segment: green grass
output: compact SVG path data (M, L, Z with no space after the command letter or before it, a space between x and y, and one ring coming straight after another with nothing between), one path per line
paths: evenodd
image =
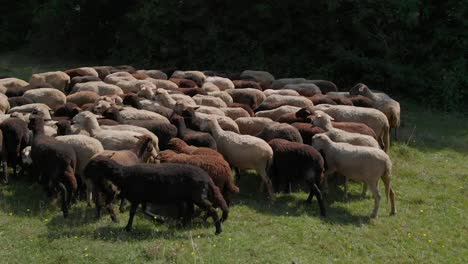
M90 262L107 263L281 263L316 263L321 262L362 263L468 263L468 222L466 218L468 209L468 122L466 116L429 111L414 103L402 100L403 117L400 142L393 144L390 152L394 165L392 182L397 195L397 216L388 217L389 205L382 199L379 218L374 220L368 218L374 201L369 197L363 199L359 197L360 185L356 183L351 184L351 199L346 203L342 198L342 185L331 189L326 201L329 216L325 219L318 218L318 209L315 199L311 206L304 204L306 194L279 195L275 204L269 204L262 194L256 194L255 190L260 182L255 174L242 175L241 194L235 197L228 221L223 226L225 232L215 237L213 224L196 220L192 228L180 228L173 224L156 224L140 213L136 215L133 234L123 231L129 213L119 215L120 223L114 224L106 214L100 221L94 220L94 208L87 208L83 202L74 205L69 219L64 220L57 206L50 205L38 185L26 180L13 179L9 185L0 185L0 263L86 263ZM34 64L38 61L27 57L17 61L15 55L0 56L0 74L10 74L27 79L31 73L75 66L60 64Z

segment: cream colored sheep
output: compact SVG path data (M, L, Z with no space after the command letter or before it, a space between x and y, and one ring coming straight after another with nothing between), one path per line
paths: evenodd
M201 124L201 129L206 129L210 131L216 141L217 149L231 166L241 169L255 169L262 179L262 185L266 184L268 193L270 198L274 200L274 196L271 182L267 174L273 158L273 152L270 146L264 140L248 135L242 135L229 131L224 131L215 119L205 119Z
M29 83L23 80L15 78L3 78L5 79L0 79L0 93L5 94L8 89L11 88L13 89L16 88L27 86Z
M41 103L35 103L31 104L28 104L11 108L8 113L13 113L18 112L24 114L29 114L34 111L36 111L42 113L44 120L49 120L51 119L50 112L52 109L46 105Z
M186 106L189 106L194 107L197 105L194 100L190 97L182 94L169 94L167 90L163 89L157 89L154 91L154 95L153 99L158 103L165 107L173 109L175 106L177 102L178 102Z
M119 82L120 81L136 81L137 79L130 74L131 73L121 71L123 72L118 72L112 73L106 76L103 81L106 83L111 84L115 84Z
M10 105L7 96L1 93L0 94L0 113L4 114L8 112L10 109Z
M146 110L142 110L136 109L132 107L125 107L121 110L120 111L120 115L122 116L123 120L157 120L166 123L170 123L168 119L165 117L157 113Z
M271 95L276 94L292 96L297 96L301 95L296 91L287 89L280 89L276 90L270 89L268 89L263 91L266 97L269 97Z
M239 129L238 126L235 121L230 118L226 116L222 116L218 115L208 114L197 112L195 112L195 116L193 119L194 123L198 125L199 127L203 122L203 120L211 119L213 120L217 120L217 122L223 130L231 131L232 132L239 133Z
M58 71L52 71L54 72L49 72L33 74L30 79L29 84L34 87L43 87L48 84L57 89L63 92L65 92L68 87L70 83L70 76L65 73L66 72ZM48 87L50 86L46 86L44 87Z
M93 82L77 83L73 88L72 93L76 93L82 91L90 91L95 92L101 96L106 95L111 95L124 94L123 90L119 87L115 85L99 81L91 81Z
M239 128L240 134L244 134L254 136L261 132L267 124L275 123L272 119L264 117L242 117L235 119L235 121Z
M194 107L196 108L195 112L209 114L221 116L226 116L226 115L222 109L214 107L208 106L198 106Z
M222 91L230 89L234 89L235 87L233 83L230 79L217 76L206 77L206 82L210 82L213 83Z
M177 84L174 83L168 80L163 80L150 78L145 80L150 81L157 86L155 87L160 88L168 90L177 90L178 88Z
M156 85L151 82L152 81L142 80L135 80L129 81L125 80L121 80L114 84L121 88L125 94L133 92L134 93L138 93L144 86L148 89L156 89Z
M313 137L312 146L323 153L327 164L327 170L325 175L329 175L335 172L339 173L345 177L345 195L347 192L347 183L349 179L360 181L365 183L372 193L374 198L374 208L371 215L373 218L377 217L381 198L379 192L378 187L379 179L382 179L385 185L387 199L390 198L391 206L390 216L396 214L395 195L391 185L390 179L392 164L388 155L383 151L377 148L360 146L356 146L346 143L338 143L334 142L327 136L323 134L318 134ZM363 193L366 192L364 188Z
M29 90L24 93L23 97L31 99L33 102L38 103L42 103L48 106L52 109L54 109L61 105L65 104L67 102L67 98L65 94L59 90L52 88L38 88L40 89L35 89Z
M258 106L257 110L269 110L273 108L278 108L279 106L288 105L312 110L314 105L313 105L312 101L304 97L300 96L292 96L276 94L274 94L269 96Z
M266 117L271 119L274 121L275 121L281 116L285 114L295 113L301 109L300 107L285 105L284 105L277 108L270 110L260 111L255 114L256 117Z
M220 98L214 96L204 95L196 94L198 95L193 96L192 98L195 102L198 105L209 106L218 108L227 107L227 104Z
M205 82L201 88L206 92L213 92L220 91L220 89L213 83L209 82Z
M228 106L233 103L233 99L232 98L227 92L223 91L216 91L214 92L208 92L206 93L210 96L214 96L219 98L223 100Z
M227 108L223 108L219 109L222 110L226 116L232 119L233 120L235 120L242 117L250 117L249 113L244 109L239 107L225 107Z

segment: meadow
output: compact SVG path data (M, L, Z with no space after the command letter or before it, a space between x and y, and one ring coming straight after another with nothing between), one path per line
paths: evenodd
M63 219L60 209L49 202L39 185L28 179L12 178L8 185L0 184L0 263L283 263L468 263L468 116L455 113L443 113L429 109L413 101L397 98L401 102L402 114L402 124L399 141L392 143L390 154L393 162L392 184L396 192L397 212L396 216L388 216L390 207L385 198L382 200L378 219L369 219L373 203L369 193L366 198L360 197L360 184L352 183L348 202L343 199L343 186L332 186L326 198L328 217L320 219L315 199L311 205L304 203L307 193L279 194L273 204L267 202L266 195L255 192L261 180L253 172L243 175L239 186L241 191L234 199L229 218L223 225L223 233L215 236L213 224L197 220L189 227L180 227L174 223L158 224L139 212L135 218L134 231L130 233L123 230L129 213L119 214L119 223L112 223L108 215L104 214L100 220L95 220L95 210L86 206L86 202L79 202L73 205L68 219ZM72 64L43 61L10 54L0 55L0 73L28 79L31 73L77 66ZM382 183L379 190L384 193Z

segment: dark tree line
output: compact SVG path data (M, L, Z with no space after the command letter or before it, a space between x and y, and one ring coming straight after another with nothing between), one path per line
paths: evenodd
M239 70L248 68L268 70L278 77L295 76L330 79L343 88L347 88L357 82L364 82L376 89L420 99L427 104L442 110L458 110L467 106L468 92L468 72L467 67L468 45L468 0L363 0L359 1L345 0L288 1L284 0L244 0L232 1L210 0L69 0L24 0L13 1L0 5L0 50L9 50L21 47L32 47L34 51L49 55L86 58L95 61L114 61L130 63L147 67L173 67L193 69Z

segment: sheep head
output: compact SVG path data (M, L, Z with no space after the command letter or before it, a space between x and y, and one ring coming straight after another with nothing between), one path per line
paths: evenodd
M327 135L323 134L317 134L312 137L312 141L311 145L317 150L319 151L325 148L330 142L331 141Z

